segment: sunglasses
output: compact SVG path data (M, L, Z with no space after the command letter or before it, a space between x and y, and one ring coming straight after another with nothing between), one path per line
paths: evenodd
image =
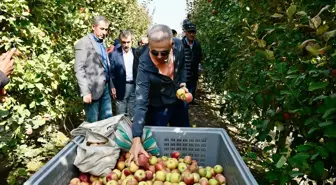
M170 54L170 50L160 51L150 50L151 54L155 56L158 56L160 53L162 57L165 57L169 55Z

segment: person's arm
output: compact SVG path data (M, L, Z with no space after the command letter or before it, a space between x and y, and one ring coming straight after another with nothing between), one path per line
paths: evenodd
M86 79L85 65L88 53L88 51L85 47L85 43L81 40L75 46L75 64L74 68L75 70L76 76L79 86L81 94L83 97L87 95L91 94L91 92L89 88L87 78Z
M110 64L110 82L111 88L115 88L113 81L114 80L115 80L115 56L114 52L110 52L108 55L109 60Z
M130 150L130 154L131 154L130 158L129 163L134 160L138 165L138 157L140 153L145 154L148 158L149 156L147 153L144 149L141 141L141 137L142 137L146 114L148 110L149 100L149 95L150 83L149 79L148 74L145 73L140 60L140 63L136 80L136 109L134 118L132 126L132 130L133 138L132 146Z
M16 50L15 48L14 48L9 51L5 53L0 56L0 89L1 89L9 82L8 75L12 73L14 68L14 59L12 59L12 57Z
M7 86L7 84L9 81L8 77L0 70L0 89L3 89L6 84Z

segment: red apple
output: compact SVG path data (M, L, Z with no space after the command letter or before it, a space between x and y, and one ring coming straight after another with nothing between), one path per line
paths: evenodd
M98 180L94 181L90 184L93 185L103 185L103 182L102 182Z
M146 180L152 180L153 178L153 172L149 170L148 170L144 173L146 173Z
M75 178L71 179L71 180L69 185L80 185L80 179L78 178Z
M197 164L195 163L193 163L191 164L189 170L190 168L190 172L195 173L193 172L197 172L198 168Z
M84 173L80 173L79 178L81 182L89 182L89 179L88 174Z
M136 179L130 178L132 179L127 179L126 184L127 185L138 185L138 181Z
M180 152L176 151L175 151L171 153L171 157L177 159L181 158L180 157Z
M222 184L226 183L226 179L224 175L220 174L218 174L215 176L216 180L220 183L218 184Z
M184 159L184 163L189 164L189 166L192 162L192 157L190 156L185 156Z
M148 170L152 172L154 174L156 172L155 167L154 165L149 165L147 169Z
M146 172L142 169L140 169L138 170L134 173L135 180L136 179L138 182L143 181L146 179Z
M129 168L125 168L122 172L125 176L128 176L132 174L132 173Z
M143 166L142 167L146 165L147 164L149 159L148 158L146 155L142 154L140 154L138 159L139 165L139 166Z
M186 93L185 96L185 101L188 103L192 102L193 98L192 94L190 93Z
M286 120L290 120L291 118L291 114L287 112L283 113L283 119Z
M125 157L124 156L120 156L118 160L119 161L125 161Z
M109 173L105 178L103 178L104 185L105 184L110 181L113 180L117 180L115 181L119 180L118 175L114 172Z
M208 179L207 179L203 177L204 178L201 178L199 182L200 184L201 185L209 185Z
M188 175L184 176L183 181L188 185L193 185L194 183L194 176L191 174L186 174Z
M156 171L165 170L165 166L163 162L164 161L160 161L155 165L155 169Z

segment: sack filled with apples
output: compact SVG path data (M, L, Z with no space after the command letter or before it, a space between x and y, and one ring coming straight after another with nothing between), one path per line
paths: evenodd
M138 160L139 164L138 165L133 161L129 164L130 153L122 152L116 166L111 173L106 176L98 177L83 173L80 174L79 177L73 178L68 185L226 185L226 179L223 174L223 168L220 164L213 167L208 166L204 167L198 165L197 161L193 160L191 156L180 157L180 152L176 151L172 152L170 157L165 156L159 157L152 155L148 158L143 154L140 154Z

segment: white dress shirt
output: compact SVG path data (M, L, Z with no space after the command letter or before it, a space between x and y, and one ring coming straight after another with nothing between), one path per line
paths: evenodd
M126 73L126 81L133 81L133 62L134 58L133 53L131 48L127 53L123 50L123 57Z

